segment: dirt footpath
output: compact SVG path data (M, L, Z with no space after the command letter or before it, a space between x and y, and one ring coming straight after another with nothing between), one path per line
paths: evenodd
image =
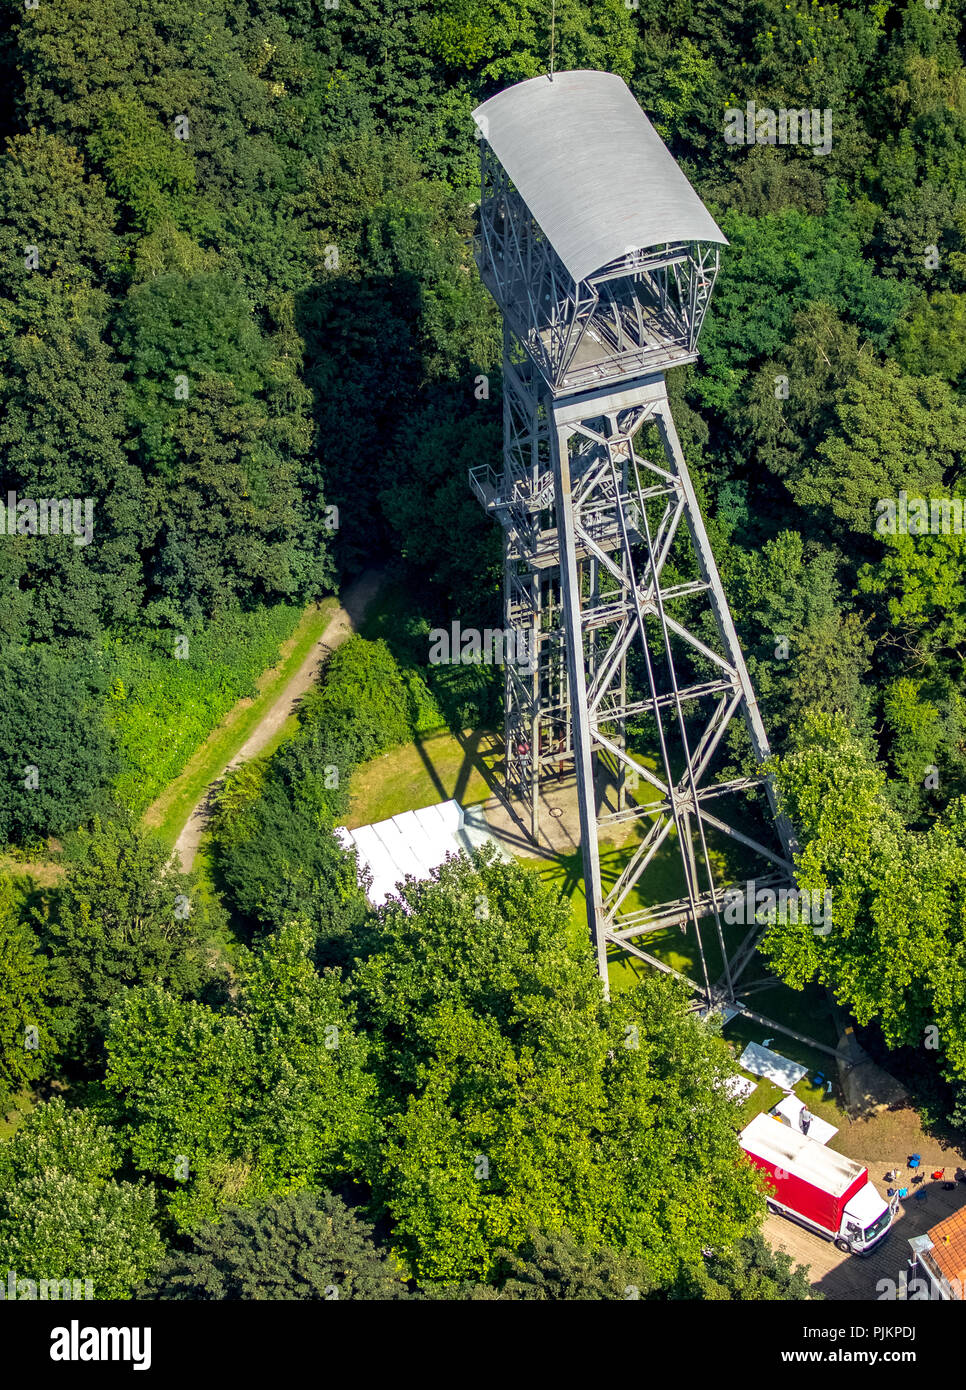
M341 607L337 609L319 640L311 648L302 664L266 712L240 750L219 772L192 811L176 842L175 851L185 872L191 869L210 815L213 790L228 770L258 755L271 741L297 707L301 699L313 686L321 666L331 653L356 631L385 577L380 571L366 572L346 590Z

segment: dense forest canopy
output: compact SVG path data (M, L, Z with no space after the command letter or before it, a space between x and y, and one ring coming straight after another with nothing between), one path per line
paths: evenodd
M230 611L314 599L379 554L400 557L434 615L497 615L498 540L465 487L467 468L499 455L499 319L474 270L469 242L478 181L470 109L500 87L547 68L547 7L488 3L261 5L84 5L47 0L34 11L10 5L3 61L10 92L0 215L3 476L15 496L75 496L93 501L97 543L79 546L51 537L6 536L1 550L4 635L14 653L41 641L89 699L92 728L113 666L109 635L196 631ZM801 705L830 704L877 735L906 811L927 819L941 808L920 786L917 745L930 746L946 798L959 777L962 714L957 672L958 538L881 536L871 523L877 500L929 489L958 497L963 464L966 82L959 48L961 5L756 3L731 16L715 3L559 5L556 64L605 68L626 78L730 238L702 340L703 362L671 385L690 407L686 443L720 538L719 555L746 647L764 656L763 693L778 747ZM752 99L759 107L814 106L832 112L831 149L725 143L723 112ZM799 554L802 593L770 596L767 556ZM65 828L56 799L40 814L9 808L7 835ZM62 725L68 714L47 700L26 722L3 730L4 744ZM79 803L110 782L110 752L95 735ZM784 669L767 656L775 632L793 639Z

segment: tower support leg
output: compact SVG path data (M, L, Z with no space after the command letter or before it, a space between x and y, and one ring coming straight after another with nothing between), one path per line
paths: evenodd
M555 485L556 516L560 546L560 575L577 788L588 925L606 998L609 994L603 902L596 820L596 801L587 696L577 552L571 485L568 431L560 428L552 430L551 440Z

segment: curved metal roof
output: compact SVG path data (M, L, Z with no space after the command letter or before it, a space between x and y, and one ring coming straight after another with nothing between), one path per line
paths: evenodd
M629 251L674 241L728 242L619 75L597 71L572 71L534 78L505 89L474 110L476 124L571 275L578 282Z

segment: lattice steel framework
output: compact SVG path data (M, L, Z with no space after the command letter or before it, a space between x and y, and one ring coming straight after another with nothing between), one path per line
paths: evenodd
M741 986L759 928L754 922L736 951L728 952L722 920L722 847L734 849L759 887L793 887L794 836L760 767L769 756L768 741L667 399L665 371L697 359L697 341L718 268L718 244L668 240L626 251L576 282L487 139L488 122L476 112L481 131L482 195L476 252L480 271L505 317L503 470L475 469L469 478L478 498L505 528L504 620L531 657L527 665L507 665L505 690L505 792L540 841L541 787L563 758L573 763L578 792L581 844L590 932L606 989L608 948L618 948L676 975L641 944L649 932L695 924L700 979L683 977L703 1008L725 1003L756 1019L740 996L762 985ZM676 843L684 893L674 901L642 908L632 900L660 853ZM600 836L627 822L640 823L640 840L616 881L605 886L601 873ZM714 775L722 740L736 715L743 720L757 770L735 778ZM657 757L652 762L631 746L648 719ZM690 542L690 569L680 552ZM757 817L746 803L758 796Z

